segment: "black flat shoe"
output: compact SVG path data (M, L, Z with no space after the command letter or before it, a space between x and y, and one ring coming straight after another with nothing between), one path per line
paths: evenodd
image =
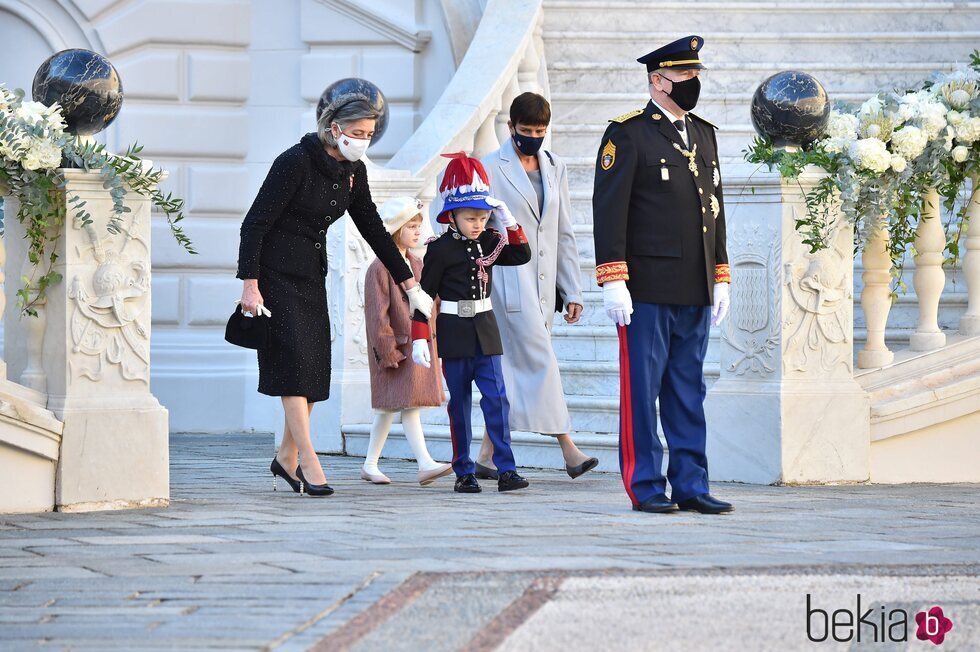
M525 488L529 486L529 482L515 471L507 471L500 474L498 480L498 491L501 492L511 491Z
M273 490L277 492L277 477L283 479L289 485L293 492L300 493L301 489L299 480L292 478L285 470L275 457L270 466L270 470L273 476Z
M496 469L485 466L478 462L474 465L476 469L475 473L475 477L479 479L490 480L498 480L498 473Z
M633 505L633 510L650 513L666 513L673 512L678 510L678 505L669 500L665 494L658 494L638 505Z
M298 465L297 470L297 475L299 479L301 487L301 492L311 496L316 496L316 497L333 495L334 489L327 484L312 484L306 481L301 468Z
M679 509L683 511L696 511L703 514L717 514L728 513L734 510L733 504L718 500L706 493L683 501L678 502Z
M574 479L595 468L599 462L597 458L591 457L581 464L574 466L570 466L566 465L566 471L570 478Z
M482 491L482 488L477 481L475 474L466 474L457 478L454 489L456 492L463 493L478 493Z

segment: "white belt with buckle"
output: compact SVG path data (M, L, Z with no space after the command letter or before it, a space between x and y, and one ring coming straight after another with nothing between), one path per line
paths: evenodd
M480 300L442 301L439 309L440 313L456 315L462 317L474 317L476 314L492 310L492 303L490 298L486 298Z

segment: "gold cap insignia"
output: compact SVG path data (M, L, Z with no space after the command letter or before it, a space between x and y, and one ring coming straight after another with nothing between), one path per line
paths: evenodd
M697 37L693 37L690 44L691 50L697 50L697 49L699 42Z
M610 139L603 148L601 155L600 163L602 170L609 170L613 165L615 161L616 148Z
M659 113L653 113L651 117L652 117L653 120L661 120L663 116Z

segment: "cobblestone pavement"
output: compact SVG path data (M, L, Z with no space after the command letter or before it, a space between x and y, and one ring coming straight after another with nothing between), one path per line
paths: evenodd
M488 481L481 495L454 495L449 477L425 489L414 483L414 463L385 460L382 466L395 483L378 487L357 480L358 458L322 458L336 496L317 500L270 489L270 435L202 436L172 436L172 502L170 508L98 513L0 516L0 649L157 649L480 650L815 649L807 638L807 594L814 610L857 609L856 595L874 619L908 614L907 643L879 644L886 627L842 627L830 634L863 633L862 642L822 643L816 649L933 649L933 644L917 640L914 613L938 604L954 624L941 649L980 649L980 517L977 485L766 487L718 483L713 492L736 503L736 513L718 518L691 514L651 515L631 511L616 473L592 473L573 481L562 473L527 469L528 491L499 495ZM813 610L809 620L811 638L827 634L827 620Z

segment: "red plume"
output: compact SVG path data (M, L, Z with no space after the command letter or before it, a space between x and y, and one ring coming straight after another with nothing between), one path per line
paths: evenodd
M451 159L446 169L442 183L440 187L440 192L451 191L461 186L474 186L474 180L477 174L485 186L489 187L489 178L482 164L478 159L469 157L463 151L449 154L442 154L442 156Z

